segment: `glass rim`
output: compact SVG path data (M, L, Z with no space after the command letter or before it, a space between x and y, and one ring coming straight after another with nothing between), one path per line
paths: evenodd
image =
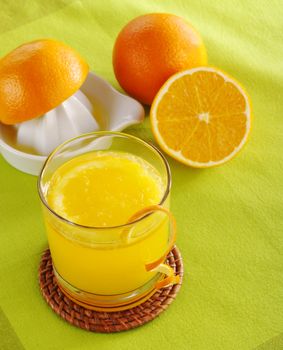
M119 229L123 229L129 227L137 223L154 214L154 211L143 216L133 221L124 224L112 226L89 226L76 223L67 219L60 215L54 210L50 207L43 193L41 184L43 175L47 165L54 155L60 151L63 147L76 140L85 138L89 136L120 136L128 138L140 143L147 147L156 153L160 158L165 167L166 171L167 184L163 196L158 205L163 205L167 198L170 192L172 182L171 177L171 171L168 162L165 157L159 149L154 145L135 136L121 132L113 131L94 131L96 132L85 133L73 138L69 139L62 143L53 150L49 155L45 161L38 177L37 184L38 193L42 204L56 217L69 225L86 230L100 230Z

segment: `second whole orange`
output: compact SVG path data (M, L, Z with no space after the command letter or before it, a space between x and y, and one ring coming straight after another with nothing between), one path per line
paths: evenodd
M137 99L141 102L150 105L158 91L168 78L172 75L183 70L198 66L202 66L207 64L207 58L205 46L199 33L186 21L182 18L175 15L162 13L153 13L140 16L129 22L120 32L116 40L113 51L113 66L116 77L122 88L130 95Z

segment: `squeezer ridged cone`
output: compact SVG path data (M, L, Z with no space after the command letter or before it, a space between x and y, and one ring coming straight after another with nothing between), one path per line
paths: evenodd
M93 115L93 107L88 99L81 91L77 91L74 95L69 98L56 108L39 117L16 125L16 137L18 147L39 155L47 155L63 142L69 139L77 136L81 134L99 130L99 126Z

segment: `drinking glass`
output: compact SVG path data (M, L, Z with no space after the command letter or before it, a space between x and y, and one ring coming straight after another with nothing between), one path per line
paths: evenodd
M173 247L176 236L176 227L174 218L169 209L171 178L169 166L161 152L154 146L136 137L127 134L115 132L94 132L77 137L64 143L54 150L48 158L42 170L38 180L38 190L42 205L43 214L49 246L51 252L54 274L63 293L79 304L91 309L98 310L113 311L131 308L149 298L156 290L179 282L179 277L169 265L165 264L166 256ZM66 162L76 157L99 150L99 151L126 152L142 158L153 166L157 171L162 181L162 197L159 203L145 208L136 213L123 225L104 227L93 227L81 225L71 221L61 216L48 204L47 195L51 178L55 171Z

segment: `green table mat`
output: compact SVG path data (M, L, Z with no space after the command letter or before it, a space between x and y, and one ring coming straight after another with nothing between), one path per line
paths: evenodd
M71 326L55 315L42 299L37 282L37 271L41 253L47 245L36 187L36 178L22 173L11 167L0 157L0 344L0 350L29 349L48 349L151 350L155 349L202 350L283 349L283 303L282 258L283 197L282 193L283 167L282 155L283 141L282 123L283 113L282 93L283 89L283 10L282 1L264 1L157 0L137 1L128 0L114 1L10 1L0 0L0 56L22 43L37 38L50 37L62 40L74 47L87 59L92 69L120 89L114 77L111 60L113 42L122 26L137 15L150 12L170 12L185 17L200 31L206 44L210 64L221 68L237 78L245 86L253 101L254 123L250 141L241 154L229 163L218 168L203 170L188 168L169 158L173 176L172 209L178 222L178 245L182 252L185 266L184 284L174 303L156 320L140 328L127 332L109 335L89 333ZM142 125L128 129L130 133L152 140L148 118Z

